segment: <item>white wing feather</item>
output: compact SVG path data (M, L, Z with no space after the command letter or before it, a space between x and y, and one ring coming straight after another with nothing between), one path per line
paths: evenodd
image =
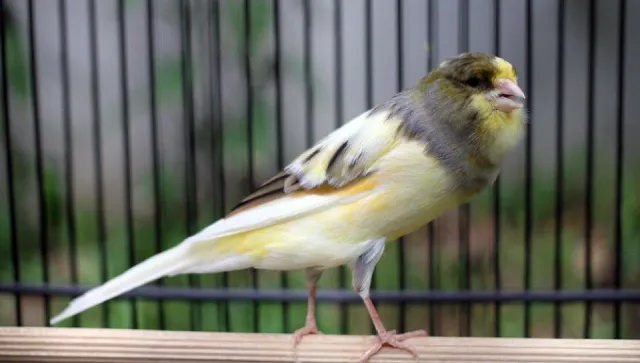
M348 197L325 195L307 195L300 197L284 197L269 203L254 207L248 210L230 217L226 219L222 219L204 229L198 233L186 239L184 243L190 244L203 242L272 225L321 211L337 205L350 203L370 195L374 191L366 191Z
M399 119L389 118L388 111L380 110L373 113L370 110L359 115L343 126L332 133L294 160L285 170L296 176L303 188L312 188L322 184L327 183L336 187L341 187L362 176L372 171L378 159L395 145L399 123Z
M189 237L173 248L151 257L126 271L102 285L90 290L72 301L66 309L51 320L51 325L156 279L181 273L218 272L250 267L252 262L247 256L240 255L210 256L200 256L191 247L195 244L214 242L219 238L272 225L328 209L337 205L350 203L374 193L375 189L350 196L325 194L309 194L301 196L285 196L247 209L216 222L194 235ZM302 188L310 189L325 183L339 187L367 173L374 165L376 160L389 149L395 139L394 122L387 122L385 112L372 115L367 111L330 134L311 149L301 155L285 169L297 178ZM310 153L314 153L313 158L309 158Z
M290 163L285 170L296 176L304 189L311 189L326 182L336 187L340 187L369 172L375 167L375 161L393 146L398 123L394 120L387 119L388 113L381 111L371 115L369 110L361 114L330 134ZM228 218L220 220L184 241L187 243L197 243L265 227L292 219L318 212L340 204L348 204L367 196L374 191L369 191L347 197L330 195L307 195L300 197L283 197L235 214ZM337 151L345 143L349 144L336 161L331 173L327 171L327 165ZM308 156L316 151L317 156L308 161Z

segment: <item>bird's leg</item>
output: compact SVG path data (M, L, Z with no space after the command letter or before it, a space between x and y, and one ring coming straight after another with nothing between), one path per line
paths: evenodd
M307 313L305 326L295 331L293 335L294 337L294 348L301 341L304 336L314 334L322 334L317 328L315 316L316 285L323 271L311 268L307 268L306 271L306 281L308 285L309 293L308 298Z
M384 345L390 346L394 348L405 350L417 358L417 354L413 348L402 341L410 338L428 335L425 330L420 330L403 334L396 334L395 330L387 331L382 322L376 309L371 300L369 293L372 276L376 265L384 251L385 243L385 239L380 239L373 244L370 249L364 253L351 264L352 270L352 280L354 290L359 293L367 309L378 335L376 343L361 356L361 363L366 363L369 359L380 351Z

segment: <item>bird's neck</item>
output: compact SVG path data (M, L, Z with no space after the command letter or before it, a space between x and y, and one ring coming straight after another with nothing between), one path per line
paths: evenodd
M485 146L485 154L496 163L500 163L509 152L516 146L523 136L526 130L526 121L521 110L516 110L508 113L498 112L491 116L492 122L496 125L490 134Z

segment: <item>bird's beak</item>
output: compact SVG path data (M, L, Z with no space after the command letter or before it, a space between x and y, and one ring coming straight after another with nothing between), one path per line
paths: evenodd
M513 81L509 79L498 79L495 83L494 95L496 95L495 106L499 111L512 111L523 107L523 100L526 98L524 93L518 85Z

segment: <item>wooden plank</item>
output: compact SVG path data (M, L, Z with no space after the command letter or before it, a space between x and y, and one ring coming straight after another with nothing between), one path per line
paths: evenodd
M248 334L105 329L65 328L0 328L0 362L110 362L123 363L136 362L351 362L357 362L361 354L370 346L374 338L370 336L349 336L329 335L311 336L304 339L297 349L292 348L291 335L281 334ZM420 354L420 362L640 362L640 341L626 340L600 340L493 338L460 338L428 337L409 340ZM379 355L373 358L370 362L403 362L412 361L410 354L385 348Z

